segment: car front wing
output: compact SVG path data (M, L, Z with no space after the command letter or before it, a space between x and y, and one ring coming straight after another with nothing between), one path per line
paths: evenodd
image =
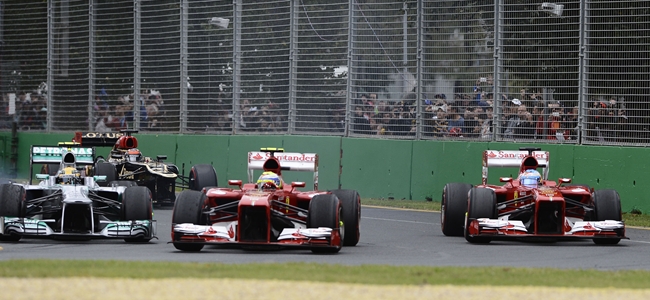
M141 237L149 239L156 237L156 220L119 221L101 221L99 222L107 225L101 231L95 232L62 232L56 231L48 225L52 220L43 220L28 218L16 218L0 217L0 234L15 234L25 236L49 236L97 238L134 238Z
M277 238L277 241L257 242L243 242L237 240L236 235L237 222L230 222L225 224L221 223L210 225L197 225L189 223L177 224L173 226L174 243L191 243L233 245L253 245L258 246L263 245L293 247L306 247L310 248L319 247L340 247L342 243L339 230L324 227L316 228L284 228Z
M577 238L587 238L591 239L598 238L621 238L628 239L625 236L625 224L621 221L608 220L604 221L579 221L573 222L569 219L565 217L564 227L565 231L561 234L537 234L533 232L529 232L523 222L518 220L509 220L480 218L471 221L467 231L470 236L475 237L482 236L496 238L504 238L541 237L564 238L570 239Z

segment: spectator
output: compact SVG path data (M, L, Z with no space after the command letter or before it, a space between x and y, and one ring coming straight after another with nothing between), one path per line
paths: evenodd
M482 124L481 127L481 138L484 139L492 139L494 126L493 125L493 108L488 106L485 110L485 119Z
M361 106L357 106L356 108L355 106L355 112L353 120L353 132L357 134L371 134L370 120L368 116L364 114L363 110Z
M566 118L566 130L565 137L569 140L576 140L578 137L578 129L579 121L578 123L579 108L578 106L574 106L569 112Z
M515 127L514 132L514 138L525 139L530 139L534 138L535 130L535 123L532 115L527 109L526 105L522 104L517 107L517 115L518 121Z
M448 131L449 123L447 119L446 113L442 110L438 109L432 125L433 136L438 137L444 137L448 135Z
M532 116L535 121L535 139L544 139L546 132L547 128L546 123L545 116L543 112L543 108L539 106L535 105L533 108Z
M549 125L547 139L556 140L565 140L565 133L566 121L559 103L549 103L549 108L551 111L550 115L548 118L548 123Z
M463 136L463 130L465 127L465 121L462 115L459 111L460 108L454 108L452 111L452 120L448 122L448 131L450 136L464 137Z
M482 122L479 121L479 114L476 112L481 110L480 106L475 108L472 107L466 107L463 118L464 118L464 123L465 127L463 129L464 136L472 138L478 137L481 131L481 126Z

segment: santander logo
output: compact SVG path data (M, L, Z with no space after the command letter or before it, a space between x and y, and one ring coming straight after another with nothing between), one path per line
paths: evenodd
M275 153L275 158L279 161L286 161L309 162L316 162L316 154L290 153ZM249 160L259 161L264 160L270 158L270 153L251 152L249 155Z
M487 155L488 158L493 159L522 159L528 155L528 153L527 152L519 151L499 151L495 153L491 150ZM537 159L547 159L547 157L546 152L533 152L531 156L535 157Z

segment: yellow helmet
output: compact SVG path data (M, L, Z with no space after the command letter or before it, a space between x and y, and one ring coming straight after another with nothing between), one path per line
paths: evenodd
M258 187L261 188L273 188L278 189L282 188L282 181L278 175L273 172L263 172L261 176L259 178L257 182Z

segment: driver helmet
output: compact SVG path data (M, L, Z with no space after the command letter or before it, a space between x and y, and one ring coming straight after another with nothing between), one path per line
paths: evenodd
M138 149L134 148L132 149L127 150L126 157L128 161L135 162L141 161L142 156L140 151Z
M261 189L278 189L282 188L282 182L280 178L276 173L272 172L263 172L261 176L259 178L257 182L258 187Z
M541 181L541 174L537 171L533 169L528 169L521 173L519 177L521 184L527 187L531 187L534 188L538 186L538 185Z

